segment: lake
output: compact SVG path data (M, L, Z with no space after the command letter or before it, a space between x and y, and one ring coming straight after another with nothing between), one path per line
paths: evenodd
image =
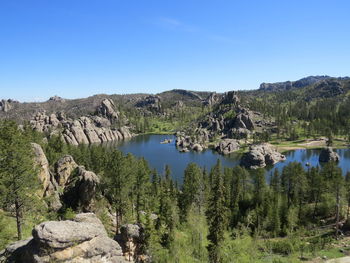
M216 163L219 158L221 161L223 167L232 167L239 164L241 156L240 154L233 154L226 156L221 155L211 149L201 152L192 152L182 153L177 150L175 146L175 136L171 135L139 135L129 140L117 142L116 147L124 153L131 153L138 157L143 157L148 161L151 168L155 168L160 174L164 174L164 168L167 163L170 167L172 172L172 177L180 183L182 182L183 172L187 165L192 162L197 163L200 167L205 168L209 171ZM296 161L303 163L306 170L308 168L305 163L310 163L310 167L319 165L318 159L320 150L308 150L303 149L297 150L286 152L287 161L278 163L272 167L266 167L266 175L269 176L276 169L282 170L288 163ZM344 176L350 169L350 149L337 149L336 151L339 155L341 160L338 165L342 168ZM166 144L160 144L166 139L173 139L172 143Z

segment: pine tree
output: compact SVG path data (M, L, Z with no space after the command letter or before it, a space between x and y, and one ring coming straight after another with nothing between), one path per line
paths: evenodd
M209 261L212 263L218 263L222 262L221 247L224 240L224 232L226 228L226 212L224 192L223 177L221 169L221 164L219 159L217 163L213 168L211 172L211 176L213 179L213 184L211 189L207 212L207 218L209 229L208 239L210 243L207 247L209 254Z
M265 211L264 203L266 206L265 197L266 191L266 187L265 170L263 169L257 169L252 171L252 175L254 188L253 205L255 209L256 215L256 221L255 226L258 233L263 222L262 221L265 216Z
M124 156L121 152L117 150L113 150L110 154L106 170L103 177L103 186L105 190L105 195L112 205L114 207L116 219L116 234L119 234L119 230L124 216L128 208L128 200L131 192L131 187L134 182L134 176L133 172L135 172L135 162L134 158L130 155Z
M350 172L347 172L347 173L345 177L345 191L347 202L347 212L346 219L349 220L350 206Z
M202 172L200 168L194 163L190 163L187 167L184 172L184 181L182 187L182 192L179 199L180 207L180 220L185 223L187 216L188 212L192 204L196 204L199 208L200 204L201 178Z
M14 207L17 227L17 236L19 241L22 237L22 227L24 214L32 205L36 197L35 192L40 186L35 168L34 167L34 154L28 139L18 127L16 123L11 121L0 122L0 198L1 204L4 208L9 207Z
M336 163L334 162L330 162L326 164L325 165L321 172L323 176L328 179L327 180L329 185L330 191L334 194L336 206L336 211L335 215L336 219L336 236L337 238L339 233L340 209L340 203L341 195L344 184L344 177L343 179L341 168L337 167Z
M281 225L280 216L280 178L278 169L275 169L274 173L271 179L270 185L271 191L271 204L269 208L269 220L271 231L273 235L273 236L277 236L280 232L280 223Z
M149 188L150 174L150 169L149 169L147 161L143 158L141 158L138 163L134 188L134 193L136 196L136 202L135 206L136 208L137 222L141 223L140 222L140 213L141 209L145 209L146 208L146 204L147 196L146 198L147 190L148 186Z

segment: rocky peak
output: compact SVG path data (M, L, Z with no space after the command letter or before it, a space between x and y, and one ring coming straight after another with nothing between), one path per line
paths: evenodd
M66 100L61 97L60 97L56 95L54 96L49 98L49 101L61 102L65 102Z
M217 93L213 92L215 93L212 93L208 96L204 102L205 105L212 106L218 103L219 103L220 99L220 97Z
M111 120L119 120L120 114L119 112L115 110L115 106L114 102L110 99L104 99L101 103L101 104L97 109L98 114L102 115L102 116Z
M224 94L224 95L221 103L224 104L233 104L234 106L238 106L240 101L236 91L231 91Z
M7 112L12 109L12 105L11 104L12 100L1 100L0 103L0 111Z

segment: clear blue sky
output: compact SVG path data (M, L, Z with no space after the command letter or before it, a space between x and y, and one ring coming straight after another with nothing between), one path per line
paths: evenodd
M240 0L123 0L2 0L0 4L0 97L17 99L23 101L44 100L53 95L69 98L83 97L100 93L130 93L143 92L154 93L176 88L198 90L224 91L242 89L256 89L261 82L293 80L310 75L322 75L341 76L350 75L350 0Z

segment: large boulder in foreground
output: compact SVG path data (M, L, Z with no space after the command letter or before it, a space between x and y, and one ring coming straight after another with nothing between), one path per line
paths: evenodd
M322 150L319 157L319 162L329 162L333 161L334 162L338 162L340 159L339 155L335 152L334 152L332 148L328 147L323 149Z
M278 162L283 161L287 158L282 154L275 150L273 146L272 145L267 143L263 143L263 144L254 145L250 147L250 149L248 153L244 154L241 160L241 165L247 168L252 169L262 168L268 165L273 165Z
M36 226L33 230L33 237L27 240L17 242L7 247L4 251L0 252L0 262L15 262L38 263L60 262L65 263L86 263L90 262L121 263L126 262L123 256L121 247L117 242L109 238L100 220L92 213L78 214L73 220L61 221L52 221L44 222Z

